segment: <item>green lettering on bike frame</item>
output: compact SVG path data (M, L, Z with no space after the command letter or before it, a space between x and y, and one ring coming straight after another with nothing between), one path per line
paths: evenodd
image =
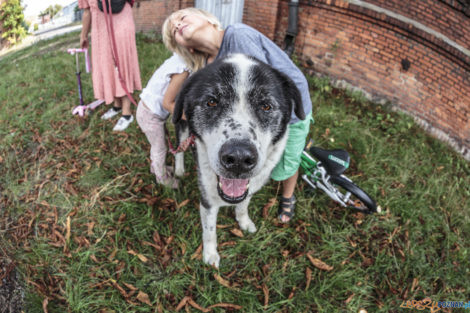
M333 155L329 155L328 158L333 161L341 165L346 168L350 167L349 166L349 163L336 157Z

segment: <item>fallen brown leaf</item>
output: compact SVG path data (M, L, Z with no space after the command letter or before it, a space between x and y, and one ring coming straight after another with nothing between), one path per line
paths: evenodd
M312 279L312 271L308 266L306 269L306 285L305 289L306 291L309 287Z
M202 307L198 304L191 298L189 298L188 303L194 308L201 311L207 313L205 312L209 312L212 310L208 309Z
M225 287L230 288L231 288L231 286L230 282L226 280L216 273L214 273L214 277L217 281L220 284Z
M345 301L345 304L349 304L351 302L355 295L353 292Z
M221 243L217 246L219 247L222 248L220 247L231 246L235 246L237 243L234 241L229 241Z
M176 205L177 210L178 209L188 204L189 203L189 199L187 199L185 200L180 203Z
M143 255L136 252L132 250L128 250L128 253L132 255L137 256L143 263L147 263L148 262L148 258Z
M45 298L43 301L42 305L44 313L48 313L47 304L48 306L48 298Z
M150 306L152 306L151 302L150 302L148 294L145 293L141 291L139 291L137 297L137 299L141 302L146 304Z
M241 310L243 307L238 305L227 303L217 303L219 304L215 304L208 307L208 309L217 308L215 307L228 308L237 310Z
M124 283L123 281L123 284L129 289L133 291L138 289L137 288L131 284L127 283Z
M113 280L110 280L112 285L117 289L124 298L128 298L129 296L122 286L119 285L116 281L112 279Z
M333 267L329 265L328 265L319 259L317 258L312 257L310 254L306 254L311 263L316 267L321 270L328 271L334 270L333 269Z
M275 197L270 199L269 200L264 206L262 211L263 217L265 219L269 217L269 212L270 208L274 206L276 202L276 198Z
M230 230L231 233L238 237L242 238L244 237L243 232L239 229L233 228L235 229Z
M263 283L262 288L264 296L264 306L267 307L269 303L269 290L266 285L266 284Z
M295 292L297 288L295 285L292 290L291 291L291 292L288 297L289 300L293 298L295 294Z
M191 299L190 297L186 296L180 301L180 303L178 305L175 310L178 311L180 310L185 306L189 299Z
M66 220L66 233L65 238L66 242L69 242L71 234L71 219L69 215Z
M117 254L118 250L115 248L111 254L109 255L108 260L111 261L114 259L116 254Z
M196 250L191 257L191 260L196 259L200 260L201 258L202 260L202 251L203 247L201 243L198 248Z

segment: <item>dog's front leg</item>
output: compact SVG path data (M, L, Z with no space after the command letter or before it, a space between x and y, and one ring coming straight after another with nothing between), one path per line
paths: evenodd
M219 207L215 207L205 208L201 202L200 207L200 212L201 220L203 231L203 258L204 262L217 268L219 267L220 257L217 251L217 237L216 232L217 218Z
M237 220L241 229L248 232L252 233L256 232L257 228L253 222L250 218L248 212L248 206L252 196L248 196L245 200L238 204L237 205L235 209L236 220Z
M179 152L175 154L175 175L179 177L181 177L183 176L185 171L184 166L184 152Z

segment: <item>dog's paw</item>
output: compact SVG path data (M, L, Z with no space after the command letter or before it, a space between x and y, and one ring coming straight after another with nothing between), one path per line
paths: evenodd
M257 231L257 229L255 225L251 219L249 218L244 218L246 219L241 219L238 221L239 223L240 228L244 231L248 231L249 233L253 233Z
M183 177L185 172L184 168L182 168L176 167L175 170L175 176L182 177Z
M216 268L219 268L220 258L219 253L218 255L217 251L209 252L204 251L203 254L203 259L206 264L213 266Z

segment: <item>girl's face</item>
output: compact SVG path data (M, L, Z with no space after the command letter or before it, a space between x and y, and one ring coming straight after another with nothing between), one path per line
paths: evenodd
M171 21L171 28L172 34L175 39L176 43L184 47L189 48L194 48L191 44L193 39L195 35L199 34L203 35L204 30L206 26L211 24L203 17L199 15L191 13L185 12L181 12L180 14L174 17Z

